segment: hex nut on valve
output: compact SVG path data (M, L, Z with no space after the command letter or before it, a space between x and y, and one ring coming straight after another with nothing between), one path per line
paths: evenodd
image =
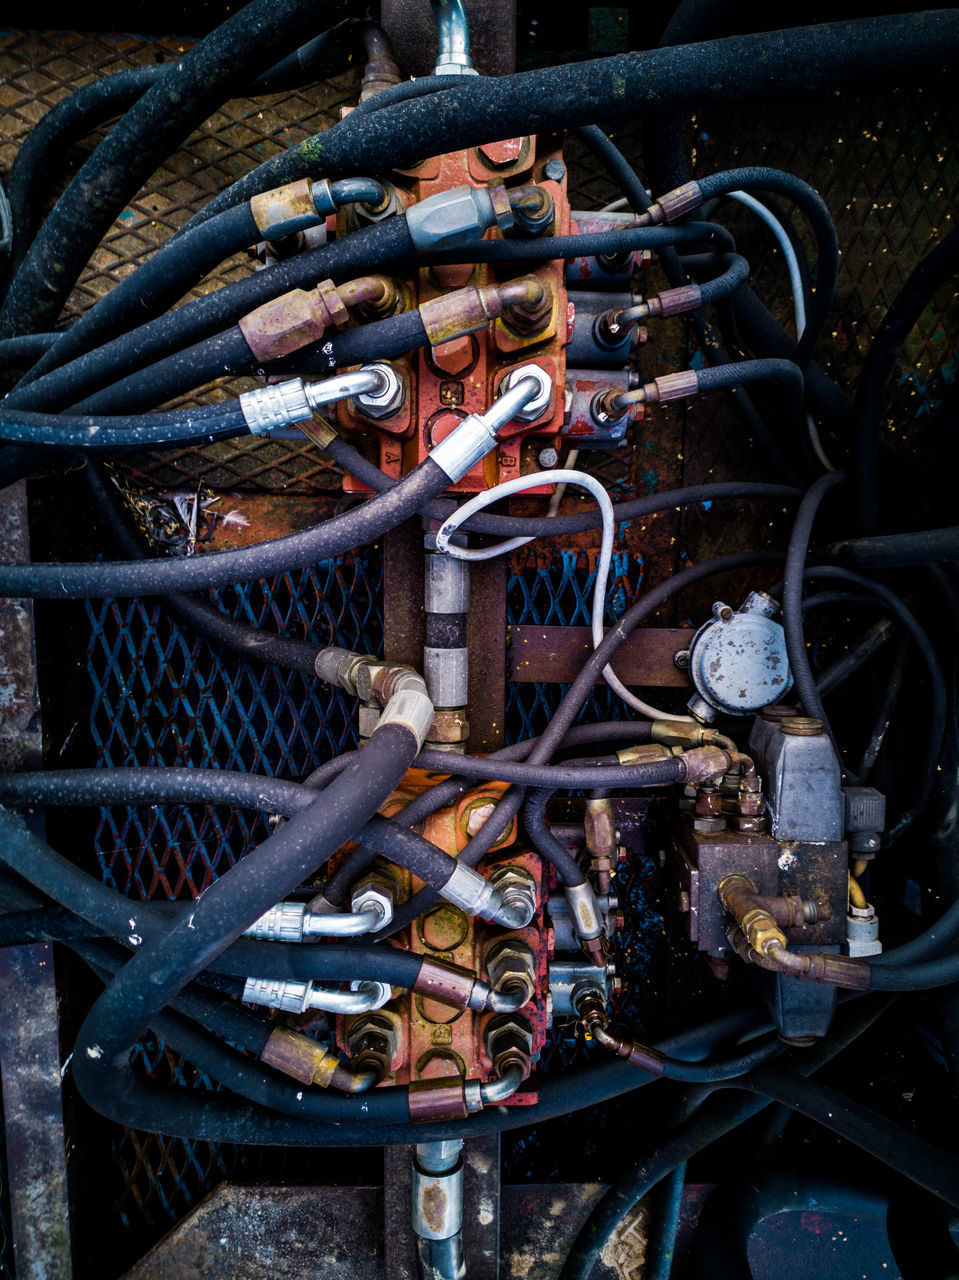
M547 411L552 401L553 385L552 380L545 370L535 363L530 363L512 369L503 380L499 389L499 395L504 393L517 385L522 378L533 377L539 385L539 390L532 400L514 414L515 421L533 422Z
M405 382L389 364L379 362L368 366L382 375L385 383L380 390L363 392L355 397L356 408L367 417L379 420L395 415L402 407L406 398Z
M378 918L370 932L386 927L392 919L395 901L395 885L391 878L380 872L371 872L364 876L354 887L351 897L351 910L355 913L375 913Z
M517 1063L521 1066L525 1077L530 1074L533 1036L531 1027L525 1019L512 1014L502 1014L491 1018L484 1029L484 1042L487 1053L498 1072L502 1073L510 1066Z
M488 882L501 896L505 904L516 909L522 908L528 922L535 914L537 906L537 896L535 883L531 875L524 868L508 865L493 869L488 876Z
M486 970L491 987L498 992L504 992L512 988L521 988L525 993L524 1006L532 999L535 993L535 960L531 949L518 938L504 938L496 942L487 950L484 960Z

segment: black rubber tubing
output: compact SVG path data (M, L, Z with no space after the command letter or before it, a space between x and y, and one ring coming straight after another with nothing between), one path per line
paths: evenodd
M553 792L546 788L537 787L528 794L522 806L523 825L534 847L542 857L548 859L556 870L560 881L565 888L577 887L586 883L585 874L575 856L557 840L550 830L545 817L546 804Z
M595 786L612 789L620 789L634 786L659 785L657 781L647 781L648 775L643 765L605 764L583 760L569 761L563 764L537 766L526 763L499 760L494 756L480 757L458 756L455 761L450 761L448 753L425 750L417 757L416 766L462 777L493 780L526 786L549 788L549 792ZM663 782L678 781L679 777L670 777Z
M6 398L6 407L52 409L61 408L117 378L236 323L243 315L295 288L315 286L318 281L328 278L338 285L397 259L406 258L415 251L404 215L397 215L257 272L185 304L61 366L34 382L17 388Z
M690 1063L668 1057L663 1067L663 1076L668 1079L688 1083L711 1084L730 1081L746 1074L786 1050L776 1033L757 1044L748 1045L738 1052L725 1058L697 1063Z
M231 207L173 241L168 240L129 275L116 283L113 288L70 326L38 365L33 367L23 381L24 386L30 384L47 369L60 365L156 315L175 302L201 280L220 262L263 238L248 204ZM374 201L382 197L383 187L376 181L351 178L331 184L332 199L339 205L347 199Z
M174 74L162 77L142 95L77 173L33 241L14 278L0 313L0 337L38 329L56 318L90 253L129 199L140 189L160 162L237 89L243 87L316 30L318 23L335 15L343 7L340 0L322 0L321 6L302 0L252 0L181 58Z
M498 138L592 124L596 120L613 121L709 103L742 102L761 97L828 91L845 84L900 82L934 67L950 68L959 56L959 15L947 10L821 24L578 62L495 79L461 78L464 83L384 111L347 117L334 128L261 165L211 201L195 220L201 220L260 191L300 177L382 171Z
M235 326L128 376L72 405L72 412L111 414L148 409L223 376L265 372L262 364L253 354L241 329ZM332 373L336 368L393 358L427 345L428 339L419 311L413 310L351 328L323 339L312 361L307 350L296 365L305 372Z
M959 561L959 525L954 527L844 540L833 544L827 549L830 555L857 568L896 568L954 561Z
M711 304L729 296L749 277L750 267L747 259L736 253L722 254L716 264L722 268L721 273L699 285L701 304ZM687 261L687 268L691 264Z
M416 513L422 506L449 486L449 476L428 457L390 491L308 530L248 547L184 559L164 558L127 562L16 564L0 564L0 596L47 598L77 598L156 595L251 580L307 565L367 543Z

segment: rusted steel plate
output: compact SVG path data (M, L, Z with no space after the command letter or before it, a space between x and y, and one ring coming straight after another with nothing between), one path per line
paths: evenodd
M0 949L0 1066L2 1070L7 1175L10 1192L15 1267L18 1280L70 1280L72 1272L56 995L51 945Z
M508 672L510 680L521 683L540 682L568 683L574 680L592 649L590 628L586 627L513 626L509 628ZM673 658L677 652L687 649L695 631L685 628L644 628L633 632L622 644L617 652L615 671L626 684L653 687L691 688L685 671L678 669Z
M468 688L470 733L467 748L474 753L484 753L502 746L504 742L507 662L506 588L508 566L503 558L472 563L470 567L470 607L467 623L467 639L469 650L469 679Z
M0 771L6 772L39 767L42 757L42 743L34 639L34 614L32 600L2 599L0 603ZM9 560L29 561L30 553L26 500L26 482L21 481L0 492L0 541Z
M424 534L419 517L414 517L384 535L384 656L391 661L408 664L418 671L422 670L425 638L424 585Z

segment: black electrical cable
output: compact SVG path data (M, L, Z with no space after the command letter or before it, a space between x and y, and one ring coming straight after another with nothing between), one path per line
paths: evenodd
M320 177L355 172L380 172L420 161L424 155L458 150L498 138L587 125L598 119L612 121L709 102L740 102L763 97L834 90L838 85L895 79L898 83L933 66L949 67L959 54L959 18L950 12L935 11L782 30L598 59L493 79L460 76L461 83L420 100L397 104L392 110L347 117L319 139L311 138L254 170L210 202L198 216L199 221L258 192L304 176Z
M303 39L315 33L318 20L317 5L298 0L252 0L181 58L174 76L162 76L136 102L76 174L35 238L12 281L0 313L0 336L37 330L55 319L91 253L124 205L140 189L160 162L237 89L245 86ZM343 8L339 0L324 0L320 11L327 19Z
M235 326L133 373L71 406L73 412L105 414L127 412L132 408L150 408L225 375L264 372L261 362L253 353L241 329ZM428 337L418 310L412 310L332 334L297 355L297 368L304 372L332 373L338 368L380 360L388 360L427 345Z
M959 268L959 227L942 240L916 267L891 305L869 350L857 383L853 417L855 460L855 495L862 532L868 536L880 533L879 450L882 411L889 382L898 352L928 304L935 289Z
M42 598L71 598L154 595L251 580L298 568L367 543L416 513L422 506L449 486L449 476L428 457L390 491L306 531L244 548L184 559L165 558L126 562L55 564L0 564L0 595Z

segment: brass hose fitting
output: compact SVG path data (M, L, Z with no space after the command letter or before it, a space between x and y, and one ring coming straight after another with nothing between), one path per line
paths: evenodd
M273 1030L260 1055L260 1061L305 1085L316 1085L322 1088L332 1087L347 1093L364 1092L378 1084L383 1074L375 1070L353 1070L342 1064L334 1053L314 1040L286 1027L278 1027Z
M698 183L692 180L665 194L652 204L637 220L637 225L658 225L673 222L699 207L702 203L702 193Z
M667 1060L665 1055L650 1046L616 1037L608 1032L606 1013L600 996L591 989L587 989L577 997L574 993L574 1005L587 1033L606 1049L633 1065L654 1076L662 1076Z

